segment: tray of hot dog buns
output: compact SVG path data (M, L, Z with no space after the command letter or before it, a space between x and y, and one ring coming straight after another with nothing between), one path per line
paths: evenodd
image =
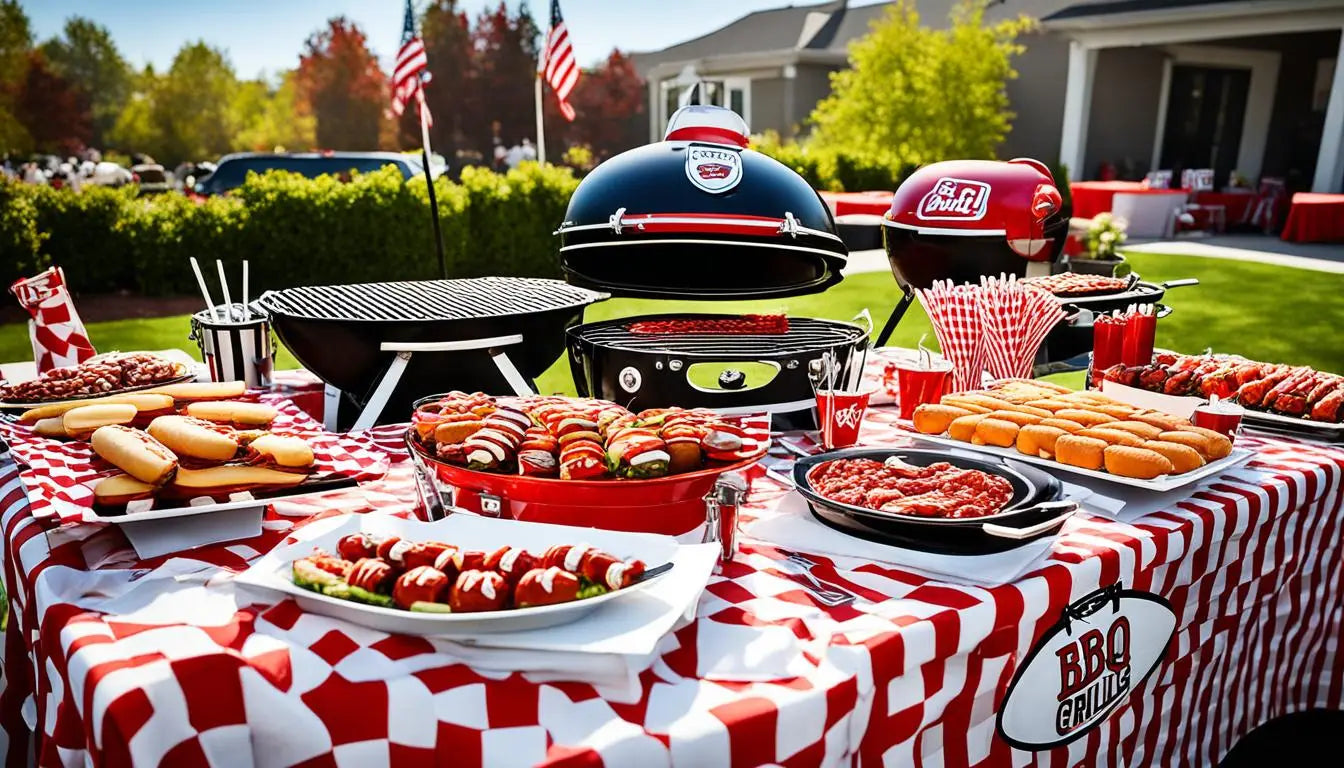
M1157 411L1136 407L1094 392L1074 392L1050 383L1025 380L1005 380L985 389L942 396L940 403L918 406L913 415L913 424L924 440L1031 463L1097 479L1158 491L1174 491L1249 460L1253 452L1235 447L1230 439L1218 432L1194 426L1188 420Z
M713 569L717 545L681 545L667 536L519 522L459 514L431 522L358 515L329 519L296 531L294 541L273 550L236 578L240 584L294 597L304 609L390 632L473 638L490 645L489 635L551 628L581 620L608 624L612 639L626 632L662 634L695 605Z

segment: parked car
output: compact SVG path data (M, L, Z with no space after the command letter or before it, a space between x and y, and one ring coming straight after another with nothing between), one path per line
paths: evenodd
M96 163L93 173L86 182L93 185L118 187L135 182L131 171L115 163L105 161Z
M239 153L224 156L213 173L197 182L195 192L201 195L216 195L225 193L243 185L248 172L263 173L270 170L283 170L298 173L311 179L324 175L343 175L352 172L371 172L387 166L395 167L408 179L423 172L423 166L419 156L390 152L327 152L282 154L262 153ZM434 163L433 174L436 178L444 172L444 167Z
M217 167L215 163L206 161L196 163L190 162L183 162L174 169L172 176L174 188L180 191L191 193L198 182L215 171Z
M132 166L131 171L133 179L138 185L140 195L146 195L163 193L172 190L172 184L164 168L157 164L142 164Z

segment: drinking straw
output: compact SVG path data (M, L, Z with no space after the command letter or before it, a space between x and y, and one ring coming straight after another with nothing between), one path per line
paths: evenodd
M221 260L217 260L217 267L222 289L225 305L225 321L232 321L232 304L226 278L226 274Z
M242 262L242 293L243 319L246 320L250 319L250 310L248 301L249 297L249 262L245 258Z
M190 262L207 307L210 311L212 315L217 315L216 308L210 295L202 273L196 258L190 256Z

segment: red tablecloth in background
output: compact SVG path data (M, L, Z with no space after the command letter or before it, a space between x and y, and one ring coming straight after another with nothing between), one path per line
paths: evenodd
M1344 194L1297 193L1292 196L1291 206L1281 236L1283 240L1295 242L1344 242Z
M1230 227L1243 221L1258 197L1254 192L1249 190L1242 192L1224 192L1204 191L1193 193L1193 203L1203 206L1223 206L1225 210L1225 224Z
M1129 181L1081 181L1070 184L1074 217L1085 218L1092 218L1101 213L1111 211L1113 197L1118 192L1142 192L1147 191L1141 182Z
M838 216L853 214L867 214L880 216L886 213L890 208L894 192L888 191L872 191L841 193L819 191L820 195L832 211L833 215Z

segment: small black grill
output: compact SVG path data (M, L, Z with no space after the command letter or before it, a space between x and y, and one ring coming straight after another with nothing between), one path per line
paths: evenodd
M400 353L383 349L384 345L421 345L400 355L408 359L396 385L381 409L380 423L403 421L418 397L449 389L478 390L494 394L510 394L516 389L496 361L502 351L528 385L561 355L565 346L565 330L580 319L582 308L609 295L550 279L487 277L466 279L302 287L264 293L252 305L270 316L277 336L303 365L342 393L336 418L327 420L340 430L350 427L361 410L370 405L376 388ZM521 335L522 342L503 341L482 345L475 342ZM456 350L430 349L451 342Z
M568 331L571 369L579 394L613 400L633 409L673 406L765 410L776 414L777 426L806 426L814 423L810 410L816 404L808 374L809 364L829 352L836 357L842 377L836 387L856 385L861 354L868 342L868 330L854 324L814 318L788 318L788 332L779 334L634 333L629 326L642 322L734 320L737 315L669 314L618 319L575 326ZM806 415L785 417L800 411Z
M300 287L264 295L257 301L271 311L314 320L381 321L398 322L498 317L582 306L607 296L554 280L525 278L483 277L466 279Z

